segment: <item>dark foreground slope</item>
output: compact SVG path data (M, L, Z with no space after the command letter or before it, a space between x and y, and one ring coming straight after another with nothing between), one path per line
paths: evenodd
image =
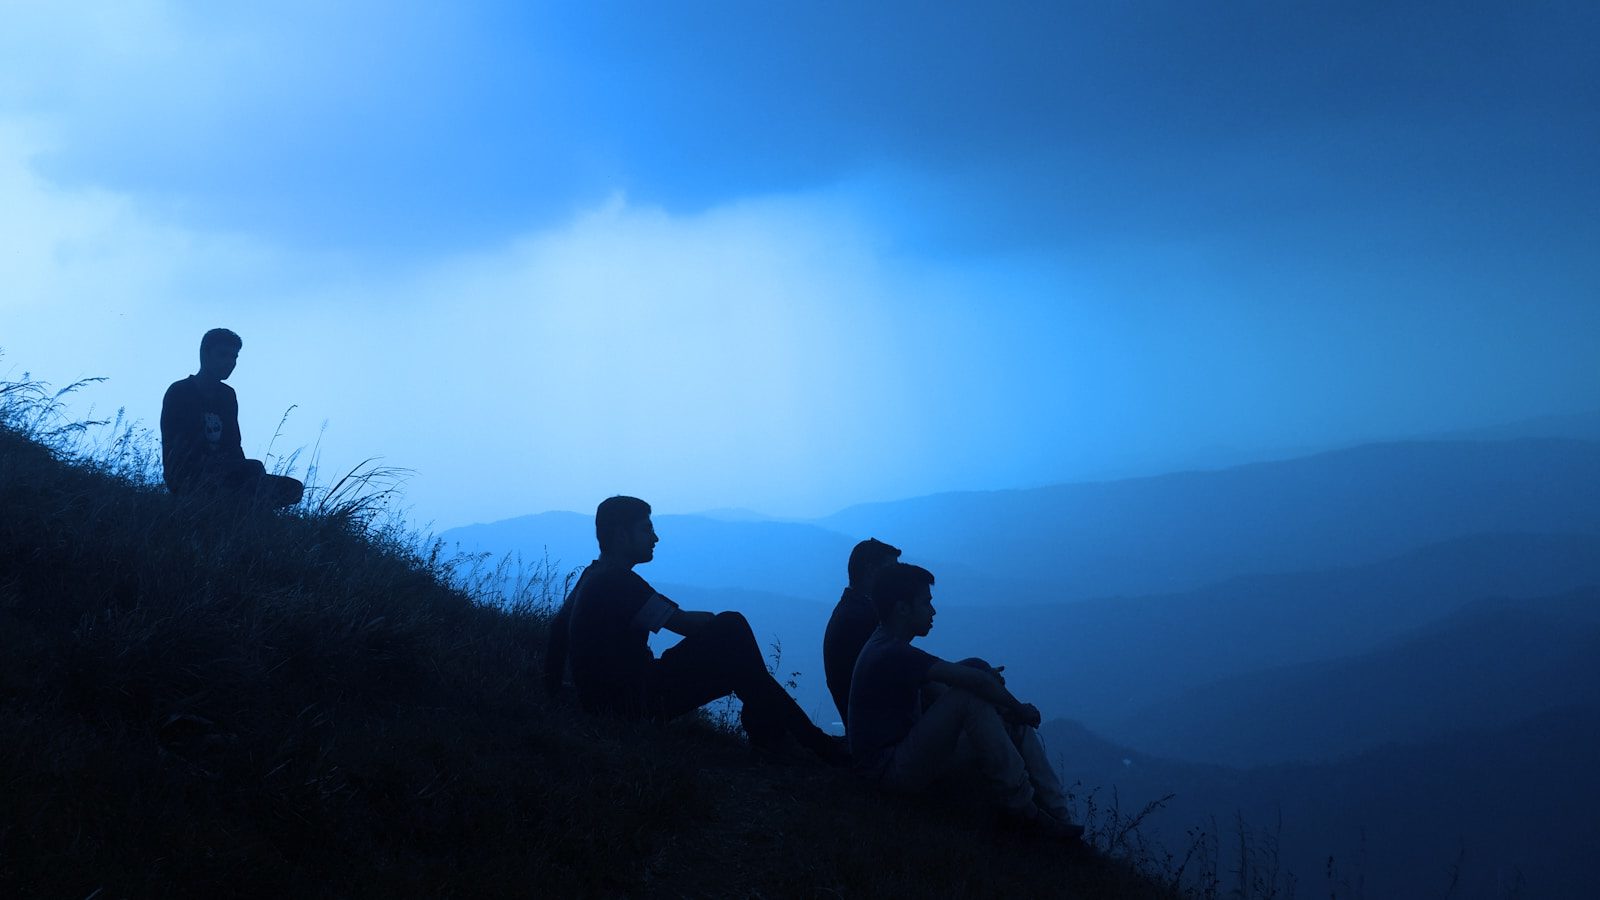
M756 765L737 740L700 720L665 729L589 719L544 701L536 689L544 624L534 603L507 611L487 606L448 586L449 566L417 555L407 542L340 515L245 515L188 506L85 465L67 465L11 427L0 427L0 896L867 896L1161 896L1169 893L1120 862L1063 855L1058 848L999 832L968 806L886 803L843 774L814 767Z

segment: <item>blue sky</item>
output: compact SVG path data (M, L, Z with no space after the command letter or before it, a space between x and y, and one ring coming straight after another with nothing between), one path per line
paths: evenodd
M1600 61L1600 9L1591 4L1245 3L966 4L856 3L317 4L23 3L0 5L1 373L110 378L85 398L153 422L165 384L191 371L199 333L226 324L246 338L238 374L247 451L260 454L292 404L277 450L321 442L330 467L375 455L416 470L408 492L419 519L446 526L554 508L587 509L608 493L634 492L673 512L736 505L789 516L940 490L1021 486L1600 407Z

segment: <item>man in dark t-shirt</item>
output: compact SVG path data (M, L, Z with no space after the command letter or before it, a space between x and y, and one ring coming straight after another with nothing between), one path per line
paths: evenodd
M235 368L243 341L232 331L220 328L207 331L200 344L200 372L172 384L164 396L160 421L164 480L173 495L205 493L242 497L271 506L286 506L298 503L304 490L301 481L267 473L261 461L245 459L238 420L238 405L235 391L224 382Z
M998 670L975 665L948 662L911 645L914 639L929 634L935 613L931 599L932 574L923 568L896 562L882 569L873 583L872 600L881 622L862 649L853 672L847 729L851 752L859 769L891 790L917 793L941 778L969 771L984 776L1005 814L1053 836L1077 842L1083 829L1071 823L1064 793L1036 731L1042 719L1037 708L1012 696ZM943 687L924 709L928 686Z
M685 610L656 591L632 568L652 560L657 539L647 503L633 497L610 497L599 505L595 518L600 555L585 571L550 625L544 673L547 691L559 693L568 663L581 706L586 710L666 721L731 693L742 701L741 720L754 748L764 751L779 750L788 736L829 763L842 764L849 760L843 745L817 727L769 673L747 620L737 612L713 613ZM664 627L684 638L656 659L648 647L648 635Z
M848 704L851 676L861 650L879 623L868 593L868 588L877 572L885 566L898 560L901 554L899 549L876 539L860 541L853 549L847 564L848 583L827 624L823 642L824 672L827 686L838 710L840 723L848 723Z

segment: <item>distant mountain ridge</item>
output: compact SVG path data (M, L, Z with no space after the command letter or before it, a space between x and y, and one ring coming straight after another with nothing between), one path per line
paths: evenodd
M950 606L940 610L926 644L933 653L987 654L1008 665L1018 691L1036 698L1044 708L1079 719L1117 739L1128 714L1218 680L1270 668L1350 656L1365 652L1452 614L1471 601L1488 598L1535 598L1600 584L1600 535L1476 535L1426 547L1374 564L1300 573L1240 577L1187 592L1134 598L1112 598L1055 605L984 608Z
M1552 708L1600 704L1600 585L1547 598L1479 601L1364 654L1257 671L1208 684L1134 712L1116 730L1120 738L1152 754L1236 766L1333 759L1388 742L1423 742L1463 730L1500 728Z
M732 520L670 514L653 517L660 540L655 560L640 571L654 584L683 584L712 589L740 588L803 597L833 603L847 582L847 560L856 540L815 524L767 520ZM464 552L514 553L531 563L548 556L563 572L589 563L598 553L591 515L566 512L550 512L444 531L438 538ZM937 568L942 584L958 586L958 593L971 597L1015 596L1026 590L1022 584L982 573L971 566L956 561L928 561L924 555L920 560Z
M1494 597L1520 599L1545 597L1600 583L1600 535L1478 535L1434 545L1370 565L1284 575L1246 576L1183 593L1133 598L1111 598L1054 605L983 607L940 604L943 579L935 586L936 617L933 632L921 642L930 652L956 658L977 654L1008 665L1014 688L1051 714L1069 716L1122 741L1129 714L1224 679L1281 667L1343 658L1365 653L1450 616L1475 601ZM665 593L692 607L742 610L764 645L781 642L784 672L798 671L801 704L826 725L836 718L822 684L821 638L834 598L800 598L775 592L735 588L708 588L654 581Z
M905 560L926 565L939 575L939 597L948 605L1050 604L1096 597L1154 595L1194 589L1242 575L1303 572L1376 562L1422 547L1478 533L1600 534L1600 442L1541 440L1429 442L1370 445L1286 461L1117 481L999 492L942 494L889 503L858 506L814 522L755 521L667 515L656 518L662 542L647 578L714 588L739 587L831 601L842 587L848 551L859 538L878 537L905 549ZM440 538L467 551L518 552L530 560L549 555L567 569L587 563L596 553L591 520L587 514L554 512L448 530Z
M1033 586L1028 602L1180 591L1248 573L1292 572L1375 561L1430 544L1474 533L1600 533L1600 443L1557 439L1375 444L1290 460L1111 482L1072 484L1028 490L942 494L891 503L856 506L817 523L850 536L877 535L909 549L907 554L930 559L960 559Z

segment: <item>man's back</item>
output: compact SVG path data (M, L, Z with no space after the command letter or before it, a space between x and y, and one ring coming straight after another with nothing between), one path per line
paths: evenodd
M861 650L877 626L878 621L869 599L864 593L852 587L846 587L826 626L823 644L825 679L840 716L840 722L848 724L848 708L852 675Z
M916 722L922 712L920 689L927 678L928 671L939 659L880 628L875 630L861 651L853 674L847 732L852 753L860 763L870 765L882 750L900 740Z
M581 704L587 709L642 713L649 669L654 658L648 644L648 629L637 626L635 619L643 605L656 593L643 578L629 569L607 567L596 563L586 570L573 592L567 649L573 679Z

